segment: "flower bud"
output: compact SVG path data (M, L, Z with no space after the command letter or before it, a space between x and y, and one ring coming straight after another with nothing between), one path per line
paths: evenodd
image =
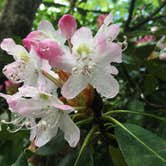
M0 85L0 91L4 90L3 89L3 85L1 83Z
M8 89L15 83L11 82L13 81L8 80L4 81L4 82L6 90L7 89Z
M58 24L58 26L62 34L66 39L70 39L75 31L76 31L77 25L75 18L71 15L67 14L63 16L62 16L59 21Z
M42 40L46 39L46 35L43 33L39 31L33 31L29 33L26 37L26 38L23 39L23 45L29 50L32 48L30 47L37 48L38 46L38 42Z
M162 53L161 53L159 57L161 61L162 60L166 60L166 52Z
M102 14L98 16L97 19L97 27L99 28L104 22L104 21L108 14Z
M63 52L61 48L60 47L57 42L54 41L49 39L44 39L46 40L43 40L40 42L38 44L37 52L42 59L45 59L49 61L54 61L54 59L55 59L62 56Z

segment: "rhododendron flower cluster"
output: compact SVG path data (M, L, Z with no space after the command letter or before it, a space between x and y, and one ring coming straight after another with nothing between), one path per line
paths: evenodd
M153 35L145 35L145 36L136 41L136 44L137 46L146 44L150 42L154 42L156 39L157 38Z
M84 100L88 100L89 95L93 96L95 89L102 97L111 98L115 97L119 91L119 85L114 76L118 74L118 69L111 63L121 63L122 59L122 49L120 45L114 42L119 32L119 25L115 24L112 24L112 14L107 15L95 36L88 27L81 27L77 30L77 23L75 19L72 15L67 14L60 19L58 25L59 29L55 30L52 24L47 21L41 21L37 30L30 33L23 41L23 46L17 44L10 38L4 39L1 43L1 49L5 50L10 55L12 55L15 61L5 66L3 72L8 79L15 83L22 83L22 87L19 88L17 93L12 95L0 93L0 95L6 99L8 103L10 111L18 117L11 122L4 121L4 123L12 123L17 127L13 132L17 131L25 127L31 130L30 140L37 146L42 146L52 139L57 133L59 129L64 132L64 137L68 142L71 147L75 147L79 141L80 137L80 131L69 115L77 112L76 109L80 105L71 104L71 99L75 100L80 99L76 96L81 96L88 88L90 94L84 93ZM61 89L60 93L56 89Z

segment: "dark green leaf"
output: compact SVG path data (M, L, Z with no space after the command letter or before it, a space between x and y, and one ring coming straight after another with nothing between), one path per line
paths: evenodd
M127 124L125 125L124 125L130 132L134 134L135 138L127 132L126 131L125 129L120 127L116 127L115 133L117 138L118 143L123 154L128 165L131 166L144 166L142 165L151 166L164 166L166 163L166 141L157 136L149 131L146 130L138 126L131 124ZM138 138L142 143L142 144L137 140L135 139Z

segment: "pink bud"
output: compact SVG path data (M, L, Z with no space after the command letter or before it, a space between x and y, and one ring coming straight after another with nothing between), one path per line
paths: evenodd
M13 85L15 84L11 81L9 80L6 80L5 82L4 80L5 88L8 89Z
M63 52L61 48L60 47L57 42L54 41L49 39L46 39L38 43L38 47L37 52L42 59L46 59L47 60L50 62L51 61L53 61L58 58L62 56Z
M98 16L97 19L97 23L98 29L104 22L104 20L108 14L102 14Z
M136 45L140 45L149 43L150 42L154 42L156 39L157 38L153 35L146 35L140 39L136 41Z
M33 31L29 33L26 37L26 38L23 39L23 44L29 51L31 48L32 47L37 48L38 46L38 42L47 38L47 37L43 32L37 31Z
M0 85L0 91L4 90L3 89L3 85Z
M161 53L159 57L161 61L162 60L166 60L166 52L162 53Z
M75 18L71 15L69 14L65 14L67 15L63 15L60 19L58 23L58 26L62 34L66 39L70 39L75 31L76 31L77 25Z

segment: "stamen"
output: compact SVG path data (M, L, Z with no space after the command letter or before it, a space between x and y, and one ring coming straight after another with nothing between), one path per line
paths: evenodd
M14 119L14 120L9 122L5 120L1 120L1 123L8 124L13 124L13 125L17 124L23 120L25 118L22 117L18 117L20 118Z

